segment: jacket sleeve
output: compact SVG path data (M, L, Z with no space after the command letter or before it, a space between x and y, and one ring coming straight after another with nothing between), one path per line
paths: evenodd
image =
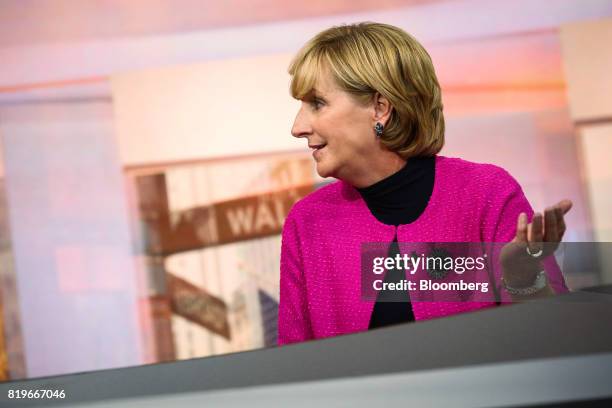
M278 318L278 345L282 345L306 340L314 338L310 322L307 299L306 284L304 275L300 242L296 223L292 212L290 212L284 224L282 234L280 269L280 296Z
M490 242L498 243L493 254L497 267L495 273L498 289L502 295L502 301L510 301L510 297L501 284L501 269L499 265L499 250L503 247L499 243L511 242L515 237L519 213L523 212L527 214L528 222L532 221L534 212L518 182L507 172L500 168L495 168L485 211L484 240ZM549 256L543 263L549 283L555 293L564 293L569 292L561 270L554 256Z

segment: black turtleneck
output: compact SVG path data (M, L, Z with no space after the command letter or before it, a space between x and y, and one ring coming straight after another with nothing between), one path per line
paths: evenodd
M370 186L357 189L375 218L385 224L397 226L414 222L424 212L433 191L435 172L435 156L423 158L410 158L402 169L390 176ZM369 329L415 320L408 291L380 291L369 324ZM405 271L390 268L385 275L385 282L399 282L405 278ZM400 251L397 242L397 235L390 246L388 256L393 257Z

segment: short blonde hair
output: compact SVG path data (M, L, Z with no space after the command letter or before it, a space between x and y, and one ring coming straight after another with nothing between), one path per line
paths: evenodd
M332 27L318 34L303 46L290 64L289 73L292 77L290 87L291 95L297 99L302 99L313 90L318 76L324 68L330 69L336 83L342 90L349 93L362 103L370 103L375 94L379 93L388 99L393 107L393 112L385 127L381 141L388 149L397 153L404 158L435 155L443 148L445 129L441 91L430 56L419 42L401 29L387 24L366 22L357 24Z

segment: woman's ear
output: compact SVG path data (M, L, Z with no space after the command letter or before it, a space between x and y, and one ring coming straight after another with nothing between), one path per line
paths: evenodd
M373 100L374 106L374 110L375 114L374 119L375 122L380 122L385 127L391 115L393 108L389 100L378 92L374 96Z

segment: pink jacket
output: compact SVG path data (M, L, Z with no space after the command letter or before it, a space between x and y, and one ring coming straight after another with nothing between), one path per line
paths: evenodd
M278 344L285 344L363 331L367 330L375 301L361 300L360 251L362 242L392 242L396 227L381 223L372 214L356 189L344 181L337 181L312 193L295 204L286 218L282 235L279 318L278 323ZM437 156L433 192L427 207L418 219L412 223L397 227L398 242L510 242L515 235L517 218L520 212L527 212L530 221L533 211L517 181L502 168L489 164L477 164L460 159ZM425 320L470 311L496 305L491 302L412 302L415 320ZM546 267L549 281L556 293L569 292L564 279L553 258ZM504 302L511 300L507 292L498 286Z

